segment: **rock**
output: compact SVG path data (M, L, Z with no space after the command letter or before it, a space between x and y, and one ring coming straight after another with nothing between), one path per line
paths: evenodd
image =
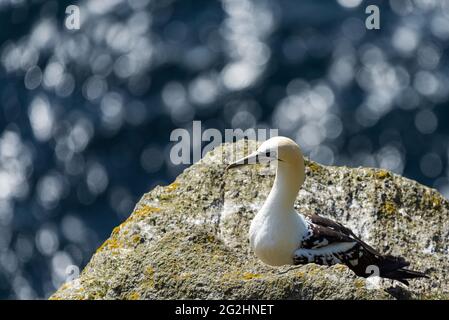
M157 187L142 198L129 218L113 230L109 239L99 248L81 274L79 278L63 285L50 299L293 299L342 299L449 298L448 281L449 262L448 253L449 219L449 202L436 191L410 180L383 170L368 168L327 167L307 160L307 179L297 198L297 209L303 212L314 212L334 219L353 229L363 239L384 253L405 256L411 263L411 268L429 273L430 279L412 280L408 288L396 282L384 280L377 284L355 275L344 265L327 267L310 264L303 266L270 267L260 262L250 250L247 235L250 220L261 206L269 191L274 178L274 169L266 165L257 165L226 171L233 150L239 151L256 148L256 142L242 140L235 144L223 145L208 153L206 157L186 170L169 186Z

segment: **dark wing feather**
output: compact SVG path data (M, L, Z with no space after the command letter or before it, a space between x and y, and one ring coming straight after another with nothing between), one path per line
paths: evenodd
M364 242L358 237L348 228L337 222L331 220L327 218L319 216L315 214L307 215L313 224L321 226L325 228L328 228L346 236L352 238L352 241L357 241L361 245L369 252L374 255L380 256L382 254Z
M355 242L355 240L346 234L342 233L337 230L329 228L316 224L309 224L309 231L310 236L304 238L300 246L305 249L315 249L319 248L324 247L332 243L345 242Z
M356 245L346 252L335 252L335 256L340 262L345 264L359 276L367 277L370 275L367 271L367 266L376 266L379 268L380 276L398 280L406 284L408 278L426 277L424 273L403 269L410 264L404 258L387 255L383 255L360 239L348 228L339 223L323 217L313 214L314 215L306 215L310 222L309 229L309 237L306 237L301 244L301 248L308 249L316 249L324 247L328 244L342 242L352 242ZM315 260L316 263L327 264L325 258L317 256ZM296 262L301 263L300 256Z
M313 214L305 216L310 219L313 224L315 224L328 228L332 229L348 236L351 236L356 237L352 231L348 228L345 227L341 224L324 217L314 214Z

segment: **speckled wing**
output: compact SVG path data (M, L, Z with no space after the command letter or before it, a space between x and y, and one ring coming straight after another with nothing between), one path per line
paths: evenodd
M338 263L345 264L359 276L367 277L371 275L367 268L371 266L379 269L379 275L385 277L394 278L405 283L404 277L414 277L423 276L422 272L411 275L409 270L402 269L410 264L403 258L387 255L383 255L360 239L348 228L332 220L316 215L307 215L306 219L309 231L301 243L300 247L295 253L294 260L295 264L316 263L322 265L332 265Z
M364 249L374 255L381 255L379 252L364 242L358 237L354 234L352 230L339 223L327 218L319 216L315 214L307 215L306 218L311 222L311 226L319 227L318 233L333 235L329 230L336 232L338 234L337 238L345 239L343 241L355 241L364 247Z
M321 248L337 243L342 242L355 243L356 240L346 233L334 228L316 224L311 219L308 223L308 233L302 240L301 244L301 248L308 249L314 249Z

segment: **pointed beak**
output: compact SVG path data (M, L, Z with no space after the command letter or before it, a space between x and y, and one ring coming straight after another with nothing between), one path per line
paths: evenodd
M226 168L226 170L242 166L246 165L255 164L259 163L259 156L257 152L255 152L233 163L229 164Z

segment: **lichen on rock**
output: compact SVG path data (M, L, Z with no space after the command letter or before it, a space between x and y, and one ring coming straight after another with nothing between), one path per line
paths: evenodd
M449 202L436 191L410 180L384 170L366 168L328 167L306 160L306 181L297 198L296 209L306 213L316 213L336 220L351 228L363 239L384 253L405 256L411 263L411 268L429 273L430 279L412 280L409 288L386 279L376 286L364 278L357 277L344 265L327 267L310 264L303 266L270 267L260 262L250 250L247 235L250 222L268 194L274 179L274 170L264 164L228 171L224 170L233 151L257 147L257 142L242 140L234 144L225 144L208 153L202 160L188 168L168 187L159 186L143 196L128 219L113 230L111 235L93 256L79 278L63 285L50 299L361 299L385 299L406 298L449 299L448 272Z

